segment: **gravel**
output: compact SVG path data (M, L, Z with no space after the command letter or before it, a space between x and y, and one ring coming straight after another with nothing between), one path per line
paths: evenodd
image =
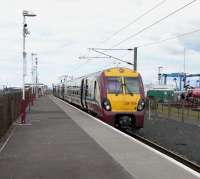
M139 131L138 133L142 136L153 141L158 144L180 155L200 165L200 123L199 121L199 125L186 123L179 121L178 121L171 119L154 117L153 119L149 120L146 119L144 128Z

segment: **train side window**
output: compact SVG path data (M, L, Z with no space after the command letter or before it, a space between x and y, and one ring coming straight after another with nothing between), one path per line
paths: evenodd
M96 84L96 94L95 98L99 105L101 104L100 95L99 86L97 82Z
M92 95L93 91L92 90L93 86L92 81L89 81L88 86L88 97L91 98L92 98Z

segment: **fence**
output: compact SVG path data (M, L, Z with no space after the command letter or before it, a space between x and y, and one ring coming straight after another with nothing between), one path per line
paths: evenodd
M168 101L170 102L161 103L153 99L148 99L147 102L147 106L146 106L148 118L162 118L180 120L178 121L187 122L200 123L200 103L198 104L192 104L187 102L187 101L172 102Z
M20 109L22 96L21 92L13 92L15 93L11 93L4 95L0 95L0 137L4 135L7 130L8 130L12 123L14 121L19 117L20 113ZM26 92L26 98L27 106L30 102L31 98L31 92L32 91L28 90Z

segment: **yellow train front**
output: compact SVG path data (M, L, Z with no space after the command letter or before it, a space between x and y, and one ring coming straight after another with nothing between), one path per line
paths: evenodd
M105 122L122 129L131 128L131 129L136 128L142 128L144 124L144 109L145 105L144 96L144 90L142 80L140 74L129 69L125 68L113 68L111 69L105 70L102 74L101 82L102 86L102 114L101 119L105 121Z
M91 74L69 81L65 87L64 99L73 104L95 115L105 122L111 125L121 129L132 128L130 129L142 128L144 124L144 106L145 108L143 83L139 73L127 68L111 68L95 73Z

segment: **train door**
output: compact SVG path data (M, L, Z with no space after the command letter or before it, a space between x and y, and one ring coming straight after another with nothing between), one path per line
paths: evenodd
M85 97L84 93L85 95L84 90L85 92L84 87L84 79L82 79L81 84L81 105L84 109L85 105L83 104L85 104L84 100L85 98Z
M84 90L85 88L84 94L85 92L84 96L85 108L88 109L87 103L88 89L88 79L86 79L85 86Z
M65 91L64 87L65 88L64 84L62 84L62 88L61 91L62 89L61 93L61 97L64 101L64 89Z

